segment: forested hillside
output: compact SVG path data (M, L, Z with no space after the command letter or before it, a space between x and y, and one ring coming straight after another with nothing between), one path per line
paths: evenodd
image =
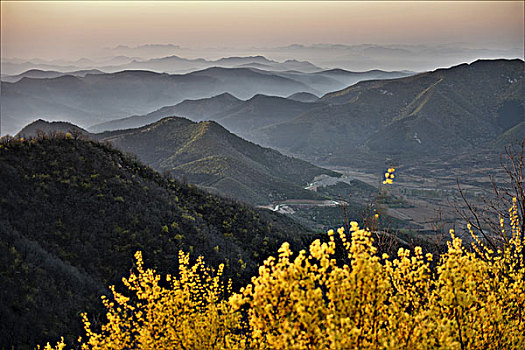
M395 157L405 161L437 155L456 155L460 153L472 152L481 148L492 149L495 143L509 133L521 138L516 129L522 130L525 117L524 90L525 69L523 60L479 60L475 62L398 79L364 81L342 90L327 94L319 101L327 104L322 108L313 109L293 119L258 130L258 134L251 141L291 153L318 164L335 164L340 165L357 164L361 161L383 160L387 157ZM334 139L338 142L326 142Z
M304 186L315 177L322 174L339 177L338 173L315 166L299 159L288 157L274 150L251 143L233 134L215 122L210 121L195 123L183 118L169 117L141 128L92 135L101 140L109 141L121 150L135 154L142 161L160 171L167 171L180 178L186 177L191 183L206 187L252 204L266 204L274 201L295 198L320 199L324 197L314 192L305 190Z
M0 148L0 272L1 298L0 309L0 347L27 348L62 335L75 340L81 329L79 313L85 310L97 320L103 320L99 295L108 293L107 286L121 283L120 279L133 265L133 253L142 250L148 262L160 271L172 271L179 249L206 256L206 261L214 265L224 262L226 275L234 278L236 285L247 282L259 264L286 240L299 247L312 240L311 234L286 217L266 211L262 211L213 195L164 177L138 161L104 144L76 139L68 135L63 137L16 141L3 139Z

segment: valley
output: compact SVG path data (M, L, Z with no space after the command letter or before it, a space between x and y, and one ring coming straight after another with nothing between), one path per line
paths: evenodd
M298 218L304 224L319 230L340 226L344 223L344 206L347 211L347 216L363 221L367 206L373 205L381 214L398 220L396 227L407 229L415 235L433 235L436 231L445 232L452 227L460 231L464 229L464 220L459 215L457 210L468 211L466 206L459 194L458 183L471 205L478 208L486 206L486 200L493 198L491 177L499 186L504 186L508 180L500 166L487 165L473 168L468 163L447 166L401 165L396 170L395 184L386 186L381 184L382 178L381 172L347 167L328 167L343 175L337 178L327 177L310 185L310 189L330 196L331 200L307 200L293 199L282 201L275 201L262 207ZM358 181L369 188L367 192L349 188L337 188L336 184L345 184ZM324 209L324 216L315 217L314 213ZM499 155L494 154L493 161L497 160ZM391 197L384 201L383 196ZM388 225L393 228L391 224L385 224L385 229ZM331 222L326 216L332 217Z
M485 152L465 156L445 159L441 158L430 159L426 157L425 162L399 163L396 169L396 177L393 185L386 186L382 185L388 193L400 199L400 203L390 203L381 204L382 210L388 215L418 226L412 230L422 233L431 233L440 227L441 231L453 228L464 230L464 219L459 215L457 210L468 212L467 208L459 193L459 187L474 208L486 207L486 201L494 198L492 181L499 186L508 187L508 178L499 163L501 154L497 152ZM342 173L344 177L354 178L374 186L380 186L382 178L377 172L365 169L357 170L353 167L331 167L332 170Z

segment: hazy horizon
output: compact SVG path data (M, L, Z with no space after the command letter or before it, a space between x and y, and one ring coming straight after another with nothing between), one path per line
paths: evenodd
M107 51L120 45L134 47L150 44L171 44L180 46L187 57L213 58L212 48L220 52L245 53L262 52L291 45L338 44L349 45L372 44L381 46L400 45L424 45L430 47L448 46L499 52L523 53L524 3L519 1L501 2L291 2L57 2L24 2L2 1L1 52L3 59L21 58L26 59L68 60L103 57Z

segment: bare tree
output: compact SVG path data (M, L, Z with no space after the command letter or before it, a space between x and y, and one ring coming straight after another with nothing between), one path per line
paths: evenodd
M493 194L491 198L485 198L483 207L475 207L467 197L465 192L458 183L459 196L467 209L461 209L456 205L456 210L461 217L474 229L482 236L484 240L492 249L496 249L502 245L508 244L510 238L507 234L508 230L501 230L509 225L509 210L513 205L514 197L518 213L518 224L523 240L525 233L525 190L524 177L525 155L525 136L522 141L513 145L506 146L504 153L500 155L500 164L505 176L506 181L499 185L493 176L491 176L491 182Z

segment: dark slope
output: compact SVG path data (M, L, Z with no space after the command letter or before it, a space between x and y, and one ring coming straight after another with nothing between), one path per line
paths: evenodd
M101 312L99 296L111 284L120 285L120 278L130 271L135 251L142 250L147 264L162 272L173 271L178 250L182 249L206 256L206 261L215 266L220 262L226 262L227 273L237 283L245 283L258 264L286 240L298 245L311 237L288 218L265 211L259 211L162 177L155 171L111 148L92 142L61 138L3 142L0 147L0 262L0 297L0 348L32 348L37 343L57 340L60 335L66 335L70 344L80 333L80 311ZM102 317L91 315L90 319Z
M359 154L366 158L377 157L384 160L388 156L411 158L428 155L444 155L470 151L492 145L493 141L525 119L523 86L524 78L524 64L522 60L495 60L491 61L477 61L473 63L399 79L362 82L343 90L325 95L322 99L326 106L307 112L293 120L259 130L259 138L255 141L312 159L346 165Z
M170 171L178 177L187 177L190 182L217 190L222 193L256 204L266 204L276 200L295 198L320 198L317 194L302 188L316 176L321 174L338 175L331 171L314 166L306 162L285 156L276 151L248 142L231 133L215 122L205 122L195 123L183 118L170 117L141 128L100 134L96 137L111 142L121 149L135 154L143 161L161 171Z

